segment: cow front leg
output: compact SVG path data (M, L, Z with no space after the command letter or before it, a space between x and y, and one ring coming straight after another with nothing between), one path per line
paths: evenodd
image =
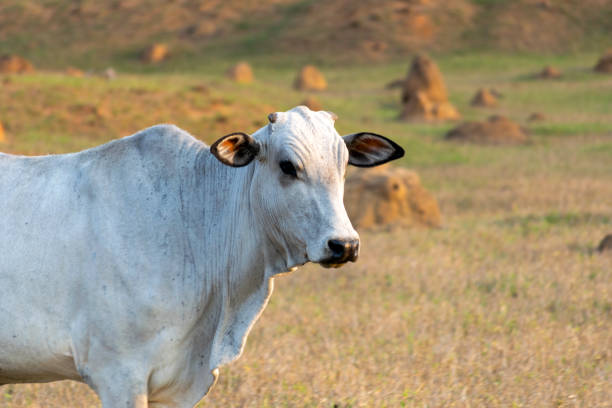
M103 408L148 408L147 397L145 394L135 395L114 395L109 394L105 395L100 395L100 400L101 398Z
M86 381L94 390L98 395L102 403L102 408L148 408L147 384L143 379L137 378L129 372L124 370L112 370L111 372L107 372L86 379Z

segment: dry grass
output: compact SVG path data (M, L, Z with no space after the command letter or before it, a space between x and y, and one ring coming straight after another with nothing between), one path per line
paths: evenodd
M584 78L582 73L556 84L529 83L513 74L483 70L484 82L502 84L507 95L499 109L525 118L535 106L551 114L562 135L550 130L537 133L530 145L507 147L453 145L440 140L446 125L407 125L389 119L389 94L381 88L388 78L366 79L374 70L365 68L342 75L342 71L329 72L333 89L320 98L341 116L338 125L351 132L365 125L402 141L425 186L439 198L445 228L433 230L395 230L362 234L363 250L359 263L331 271L311 265L278 280L272 300L250 336L243 357L221 370L220 381L200 406L264 407L280 406L533 407L612 407L612 255L593 252L600 239L612 230L612 142L610 138L611 113L598 105L610 97L595 93L610 82L604 77ZM289 88L293 72L286 72L273 80L247 88L213 81L212 96L193 96L188 89L198 81L191 77L130 78L122 82L101 83L86 97L55 83L57 98L46 101L52 111L75 102L62 100L72 95L87 104L107 96L114 116L104 119L115 133L141 120L162 119L221 134L216 119L203 116L189 122L188 107L206 105L221 92L240 116L240 124L230 115L223 126L252 126L262 116L253 100L273 100L280 109L301 97ZM94 125L72 132L70 119L64 123L52 120L32 130L27 123L43 104L34 103L29 114L26 104L7 104L14 114L9 119L10 144L2 150L34 152L38 150L63 151L96 143L111 138ZM12 385L0 387L0 408L34 407L99 406L96 396L85 386L70 382L41 385ZM467 117L481 114L466 107L477 81L462 71L455 60L448 60L450 91ZM44 95L53 77L42 75L31 79L15 78L11 86L18 97L36 84ZM114 109L113 91L135 101ZM149 90L141 97L125 89L136 83ZM37 136L45 133L69 137L48 140ZM583 99L572 107L568 94ZM151 96L157 105L149 111L146 102ZM90 138L78 138L80 131L92 131ZM356 101L366 93L371 99Z
M219 383L203 406L419 406L572 406L605 407L612 402L612 257L593 253L599 239L612 228L612 183L595 179L587 172L532 178L530 160L514 156L514 167L492 166L485 172L475 172L468 166L456 166L451 175L441 171L439 177L462 186L462 194L441 194L442 211L446 216L446 227L440 230L403 230L363 235L363 256L358 264L330 273L313 266L278 281L277 292L251 337L244 357L224 371ZM544 166L566 161L573 155L563 148L552 152ZM437 169L426 172L432 179ZM590 170L597 174L597 163Z

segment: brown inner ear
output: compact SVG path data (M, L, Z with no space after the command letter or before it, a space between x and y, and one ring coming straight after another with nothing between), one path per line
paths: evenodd
M384 149L389 149L389 145L382 140L375 138L366 136L358 138L351 143L351 148L361 153L366 154L375 154L377 150Z
M399 145L383 136L372 133L364 132L343 137L347 142L347 147L349 151L349 164L359 167L372 167L380 165L389 161L403 157L404 151Z
M222 143L225 144L229 144L229 146L223 146L227 149L232 152L236 149L237 145L239 144L240 138L236 137L232 137L227 139Z
M246 165L252 161L259 151L259 146L257 142L248 135L243 133L234 133L225 136L214 143L210 148L213 155L224 164L234 167L241 167Z

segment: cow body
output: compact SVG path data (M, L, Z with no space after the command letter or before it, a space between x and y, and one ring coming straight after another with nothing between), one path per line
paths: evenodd
M156 126L99 147L74 154L36 157L24 157L0 154L0 383L39 382L69 379L87 382L99 395L105 407L194 406L210 388L217 376L217 367L238 358L247 335L271 294L273 277L307 261L322 262L325 253L311 237L345 236L355 234L341 205L342 189L320 191L290 215L291 200L284 204L272 196L267 163L273 159L272 124L252 135L263 150L254 164L236 169L221 163L205 145L178 128L168 125ZM340 179L347 160L338 146L331 149L339 165L308 176L317 180ZM313 219L322 220L309 231L295 231L283 220ZM295 118L288 113L287 121L312 121L313 112L302 109ZM287 194L298 194L307 182L286 187ZM320 217L328 213L339 224ZM278 183L289 183L283 174Z
M91 365L98 371L106 364L115 373L118 354L122 364L139 366L152 389L166 389L174 378L182 376L197 385L199 395L193 397L192 406L214 381L210 371L239 355L245 334L270 294L269 279L277 271L265 268L260 253L249 257L253 240L247 200L243 200L249 169L233 169L221 164L207 152L208 148L174 126L159 126L95 149L76 154L31 158L0 156L0 213L11 217L0 216L0 246L2 250L0 272L1 303L0 326L0 382L49 381L63 378L93 380ZM232 303L230 289L251 302L241 308ZM213 182L231 171L232 176L224 186ZM225 272L232 270L231 282Z

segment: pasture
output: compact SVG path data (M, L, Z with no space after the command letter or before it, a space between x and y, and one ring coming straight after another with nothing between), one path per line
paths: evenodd
M612 407L612 253L597 253L594 248L612 227L612 76L593 73L596 53L556 56L486 54L447 54L436 58L447 84L450 99L466 119L479 119L501 113L524 125L530 132L530 143L518 146L490 146L450 143L442 137L454 124L399 122L399 91L385 89L386 82L404 76L410 61L363 65L320 64L331 86L315 95L326 109L338 114L337 128L340 134L367 130L389 136L406 148L406 156L398 164L418 171L424 186L438 198L445 226L440 229L385 229L363 232L360 261L337 270L310 265L276 279L274 295L250 335L241 359L220 369L220 380L200 406L261 407L455 406L518 407ZM228 65L217 61L181 71L172 66L123 73L111 81L95 76L74 79L58 71L1 77L0 118L7 132L7 143L0 143L0 151L25 154L63 153L93 146L160 122L174 123L208 143L231 131L252 132L266 123L266 114L298 105L308 94L290 88L298 65L290 60L255 58L251 61L256 79L252 85L238 85L222 76ZM0 388L0 407L97 407L100 403L87 386L68 381L42 385L7 385ZM482 86L493 87L503 95L498 108L473 108L468 104L473 94ZM548 63L564 71L562 79L540 81L530 77ZM544 112L545 121L526 123L532 112Z

